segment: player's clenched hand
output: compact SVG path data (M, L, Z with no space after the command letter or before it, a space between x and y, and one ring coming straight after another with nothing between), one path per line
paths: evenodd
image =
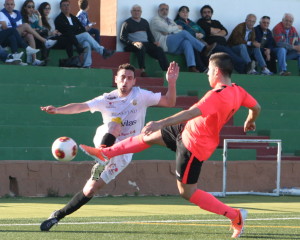
M153 121L150 122L149 121L143 129L142 128L142 132L144 135L148 135L152 134L152 133L157 131L162 128L162 126L159 122Z
M51 105L50 106L40 107L41 110L46 112L50 114L56 114L56 110L57 108Z
M166 80L170 83L168 84L172 83L176 83L177 77L178 79L179 71L179 67L177 63L173 61L173 62L170 63L168 70L166 74Z
M255 131L256 127L256 126L255 122L246 121L244 124L244 132L251 131Z

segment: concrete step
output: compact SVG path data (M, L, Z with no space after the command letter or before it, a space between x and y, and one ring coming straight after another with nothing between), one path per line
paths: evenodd
M109 58L105 59L99 54L94 51L92 53L92 59L93 63L92 64L92 68L100 68L105 67L112 68L116 68L120 65L126 63L130 63L130 53L126 52L117 52L112 56Z

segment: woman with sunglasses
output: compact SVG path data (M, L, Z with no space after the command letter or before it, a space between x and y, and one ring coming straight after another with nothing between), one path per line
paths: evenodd
M33 0L26 0L23 4L21 10L22 19L23 23L27 23L35 30L44 38L47 38L48 35L48 31L42 27L41 14L35 9L35 5ZM32 37L33 36L27 36L26 39L31 47L41 49L42 57L43 61L44 59L45 61L48 50L42 42L37 39ZM30 55L32 56L27 56L27 63L37 66L44 66L46 62L36 59L36 55Z

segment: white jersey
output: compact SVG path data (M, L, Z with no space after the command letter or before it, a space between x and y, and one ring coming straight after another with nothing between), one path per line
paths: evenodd
M124 97L119 97L117 89L109 93L106 93L87 102L91 112L99 111L102 115L103 119L103 125L107 125L114 118L118 117L122 119L122 128L120 136L116 138L119 141L129 137L138 135L141 131L145 123L145 119L146 111L149 106L157 105L159 102L161 97L161 93L154 93L150 91L142 89L138 87L133 87L131 92L128 96Z
M95 147L99 147L101 144L102 137L108 132L108 123L114 118L118 117L122 119L122 128L120 136L115 140L118 142L126 138L138 135L141 131L145 123L146 110L150 106L157 105L161 98L161 93L154 93L134 86L131 92L127 97L119 97L117 90L102 95L86 102L93 114L96 111L101 112L103 119L103 125L98 127L94 138L94 143ZM131 161L133 153L130 153L114 157L109 161L101 175L102 180L107 184L111 181L121 172L126 168Z

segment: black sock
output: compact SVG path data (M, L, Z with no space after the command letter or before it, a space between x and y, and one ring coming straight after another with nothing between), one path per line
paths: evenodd
M111 146L115 143L116 137L113 135L109 133L106 133L103 137L101 143L101 145L106 145L104 146L109 147Z
M65 207L57 211L56 216L59 220L72 213L79 209L80 207L84 205L89 201L93 198L92 197L90 198L85 196L82 191L80 191L69 201Z

